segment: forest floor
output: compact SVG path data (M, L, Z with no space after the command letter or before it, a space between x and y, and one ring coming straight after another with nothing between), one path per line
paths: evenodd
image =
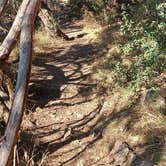
M111 49L111 42L117 38L116 27L112 26L112 31L107 32L107 28L103 28L92 19L93 18L85 19L87 20L75 21L71 24L65 25L64 30L71 37L82 36L72 41L65 41L61 40L47 41L46 46L39 42L42 38L40 34L36 34L35 41L36 39L35 54L33 61L32 73L29 91L29 108L23 122L23 131L21 134L21 146L25 147L29 156L31 156L33 160L29 158L29 162L33 162L40 165L47 166L54 166L63 165L74 166L125 165L153 165L153 163L164 166L166 162L165 140L166 136L165 116L161 116L153 111L142 106L139 96L135 96L135 94L122 88L117 89L111 92L107 95L98 92L97 87L97 83L92 78L96 63L99 63L108 50Z
M166 166L166 147L165 143L166 137L166 117L156 113L148 107L142 106L140 96L136 96L134 93L123 88L119 88L111 91L106 94L98 91L98 83L93 79L93 75L96 63L100 63L107 52L111 49L112 43L119 36L116 32L116 25L113 25L108 32L106 27L102 27L96 23L94 19L86 17L86 19L74 21L66 24L62 26L67 35L76 37L75 40L69 41L58 39L46 39L48 35L43 35L43 31L36 32L35 39L34 50L35 54L33 59L31 79L29 88L28 103L28 107L22 125L18 147L20 161L19 165L32 165L55 166L61 165L68 166L104 166L127 165L143 166L153 165Z

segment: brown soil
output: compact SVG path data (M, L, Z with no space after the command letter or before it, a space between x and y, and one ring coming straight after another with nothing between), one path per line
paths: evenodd
M97 83L91 79L95 64L99 62L105 54L108 48L110 48L111 42L117 37L115 31L116 27L112 25L112 31L108 33L106 28L101 28L93 19L77 21L69 25L65 25L64 29L67 35L77 38L71 41L55 40L50 39L45 47L43 44L38 45L36 40L35 53L33 63L31 79L29 88L28 107L22 125L18 147L19 165L32 165L55 166L61 165L68 166L100 166L131 165L136 166L142 165L146 166L155 164L164 166L166 162L165 142L166 136L165 116L153 112L139 104L140 100L138 96L124 89L118 89L113 91L106 97L103 92L99 94L97 90Z
M95 60L103 55L104 50L103 43L99 44L94 42L95 37L97 33L101 32L101 28L98 24L92 23L91 27L87 27L86 22L77 22L74 24L69 26L66 31L69 36L81 36L81 37L69 42L70 41L62 41L56 42L56 45L50 49L37 52L33 61L32 75L29 90L29 96L28 100L29 109L23 124L28 131L27 133L33 134L33 139L35 146L35 155L34 159L35 163L41 163L45 166L66 165L78 165L79 162L89 165L89 164L98 160L99 156L92 156L82 161L82 155L99 140L101 139L102 135L101 131L96 126L101 115L102 105L102 101L96 94L96 84L91 81L90 78ZM23 140L27 139L23 132ZM88 28L92 29L89 35ZM108 146L105 151L110 147Z

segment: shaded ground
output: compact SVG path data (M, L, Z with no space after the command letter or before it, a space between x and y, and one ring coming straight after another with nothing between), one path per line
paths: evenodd
M166 136L166 128L165 124L166 118L139 104L141 99L133 93L124 89L118 89L111 92L106 97L105 93L98 93L97 89L98 83L92 80L91 77L95 63L100 61L111 46L111 44L117 43L116 25L112 25L110 32L106 28L102 28L92 19L77 21L70 24L64 24L64 30L71 37L81 36L72 41L48 41L47 45L36 46L33 61L32 73L29 90L28 103L28 108L22 126L18 147L20 163L17 165L32 165L55 166L61 165L70 166L114 166L118 163L124 163L119 165L147 166L155 164L161 166L165 166L166 160L165 142ZM115 151L118 149L115 145L120 146L120 152Z
M35 111L26 116L30 116L30 120L34 125L32 128L33 132L33 136L39 143L38 147L40 152L35 158L36 162L42 159L46 154L46 158L43 161L43 165L58 165L61 163L68 164L79 157L82 153L98 139L102 137L99 131L95 130L94 126L97 119L102 108L102 101L96 96L95 89L96 85L90 81L89 76L92 71L94 60L102 56L104 51L103 47L98 44L97 48L94 43L89 41L94 39L87 37L87 34L82 37L71 42L62 41L63 43L60 48L54 48L46 53L37 53L33 61L33 65L31 81L29 91L30 111ZM68 31L71 27L72 34L77 35L76 30L78 34L85 34L83 27L83 25L77 26L73 26L68 27ZM96 24L94 24L95 28L91 33L96 33L100 27ZM72 29L75 29L74 33Z
M164 166L165 158L164 152L165 142L165 117L157 117L137 104L140 98L130 92L120 89L109 95L111 97L99 96L96 89L98 83L93 83L90 76L93 71L93 65L96 61L100 60L107 50L106 39L110 35L109 41L111 42L117 35L113 33L116 27L112 26L112 32L108 33L95 23L78 22L74 25L70 25L67 29L69 35L85 34L80 38L70 42L62 41L53 48L42 51L38 51L33 61L33 65L32 74L29 92L29 109L23 124L26 128L22 134L22 140L21 145L28 150L29 156L33 156L33 162L39 165L48 166L62 165L75 166L90 166L109 165L113 166L120 162L129 165L146 165L159 162ZM118 155L112 154L114 145L119 140L129 146L127 151L118 152ZM150 116L154 116L154 120L148 121ZM130 155L129 148L132 154L132 158ZM31 158L27 161L31 162ZM100 37L98 40L96 36Z

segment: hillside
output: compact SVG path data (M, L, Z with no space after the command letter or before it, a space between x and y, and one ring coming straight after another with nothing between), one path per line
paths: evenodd
M13 158L11 164L21 166L56 166L60 165L69 166L154 166L166 166L166 147L165 143L166 137L166 76L165 35L164 30L165 26L163 13L165 8L165 3L155 1L159 11L161 18L158 16L156 22L154 14L148 11L148 6L138 6L136 12L129 16L129 13L136 9L134 5L122 11L116 6L112 7L108 2L107 11L100 1L96 1L92 6L78 4L74 1L70 3L62 1L62 11L58 7L59 28L72 40L68 40L55 36L50 36L42 25L36 28L34 34L32 67L29 85L27 104L19 135L19 139L15 147ZM15 87L18 63L18 44L11 53L7 63L11 64L12 76L7 75L7 79L11 81L12 86ZM3 87L6 82L1 81L0 97L1 101L0 108L0 135L3 135L7 121L8 114L4 105L6 103L2 97L5 91ZM140 11L146 7L145 13ZM0 36L4 35L3 31Z

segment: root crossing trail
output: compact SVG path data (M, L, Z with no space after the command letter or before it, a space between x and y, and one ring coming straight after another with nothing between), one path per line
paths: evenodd
M33 61L33 66L30 86L29 89L29 99L30 111L34 110L26 116L25 122L29 132L27 133L33 133L33 141L30 143L35 146L36 155L34 159L36 163L41 163L45 166L70 165L78 165L79 162L86 162L79 159L90 145L91 147L101 136L100 132L95 127L102 108L102 104L97 97L95 91L95 84L88 78L92 72L93 64L94 60L102 56L103 52L97 53L101 48L99 44L98 47L94 41L95 34L102 30L100 28L97 24L86 25L86 22L78 22L73 25L68 26L66 31L69 36L81 36L72 41L60 41L55 47L43 52L38 52ZM88 32L88 28L92 30Z
M21 142L19 147L23 150L18 154L24 154L22 158L32 165L53 166L102 166L131 165L135 166L142 164L152 166L159 153L163 151L165 145L162 132L155 129L157 123L163 126L162 122L164 117L159 117L155 118L155 122L151 123L151 128L142 127L149 123L149 118L150 112L147 113L142 105L138 104L139 96L123 88L115 89L110 92L108 96L103 96L103 92L97 94L97 85L90 75L94 75L94 66L104 59L116 40L117 28L113 25L107 32L107 28L102 28L91 19L87 20L83 20L79 21L75 21L71 24L65 24L64 29L65 33L71 37L76 37L73 41L52 40L48 40L47 45L39 44L44 33L34 40L37 40L34 57L31 80L29 88L28 105L28 109L22 125L22 130L20 138Z

